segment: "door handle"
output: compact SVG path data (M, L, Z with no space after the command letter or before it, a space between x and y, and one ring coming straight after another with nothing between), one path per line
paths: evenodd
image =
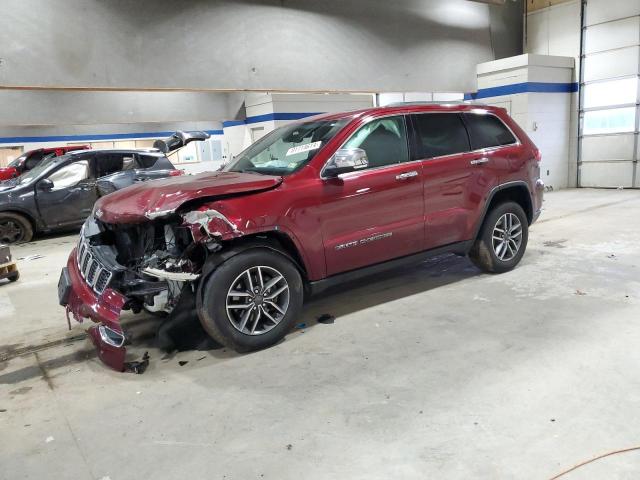
M486 157L483 157L483 158L471 160L470 163L472 165L478 165L488 163L490 159Z
M408 179L414 177L418 176L418 172L416 171L410 171L395 176L396 180L400 181Z

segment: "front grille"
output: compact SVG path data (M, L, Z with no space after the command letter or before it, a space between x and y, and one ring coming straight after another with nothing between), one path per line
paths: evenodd
M91 253L91 249L87 240L81 238L77 251L77 263L81 274L86 282L96 293L100 294L104 292L112 277L112 273L102 265L98 259Z

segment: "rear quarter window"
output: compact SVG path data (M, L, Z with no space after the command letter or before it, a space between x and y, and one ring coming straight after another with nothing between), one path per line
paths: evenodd
M517 139L499 118L490 114L485 114L465 113L464 116L466 125L470 136L471 146L473 150L502 146L516 143Z
M138 157L138 164L139 162L141 168L150 168L154 166L159 158L158 156L147 155L139 154Z

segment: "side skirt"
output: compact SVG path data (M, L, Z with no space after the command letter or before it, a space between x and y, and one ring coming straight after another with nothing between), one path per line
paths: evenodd
M458 242L402 257L369 266L346 272L337 274L323 279L315 281L309 283L309 293L311 297L329 288L339 284L369 276L392 269L404 266L414 265L417 263L439 255L450 253L460 255L467 255L474 242L472 239L467 241Z

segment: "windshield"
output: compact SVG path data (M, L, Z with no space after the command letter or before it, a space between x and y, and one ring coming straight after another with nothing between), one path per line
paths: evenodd
M55 162L63 160L66 156L59 157L51 156L43 159L32 169L18 177L19 181L19 184L26 184L32 181L37 178Z
M26 153L22 155L21 155L8 164L8 167L17 168L21 166L21 165L27 157L29 155Z
M240 172L252 172L277 175L287 175L307 164L324 145L339 131L346 125L349 119L341 119L337 120L322 120L283 126L273 131L253 144L235 158L223 171Z

